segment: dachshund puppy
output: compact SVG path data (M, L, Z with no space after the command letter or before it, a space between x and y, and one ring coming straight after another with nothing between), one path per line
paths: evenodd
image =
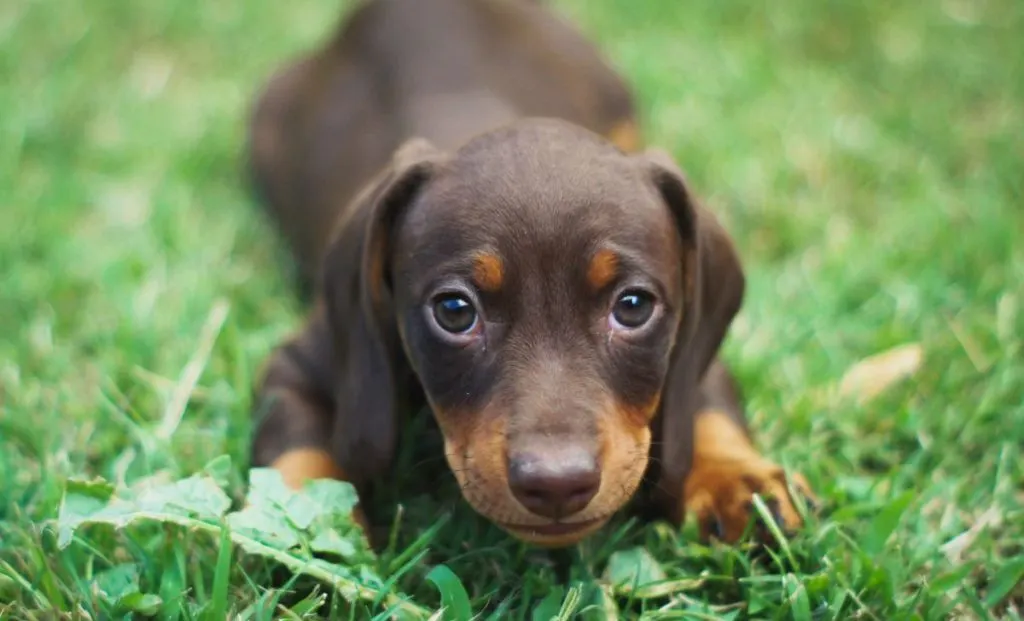
M445 457L466 501L479 513L521 540L545 546L569 546L594 532L636 495L642 480L653 481L651 495L661 515L677 524L695 512L703 532L734 542L749 525L752 493L768 495L783 528L801 525L782 469L760 455L748 436L738 394L716 353L744 297L744 273L733 245L712 214L699 205L674 161L661 151L639 149L631 96L624 84L582 37L538 4L517 0L373 0L356 11L334 43L275 77L256 106L251 155L254 177L313 289L313 309L301 332L274 351L259 389L260 419L254 442L253 464L277 467L291 486L319 476L348 480L363 492L389 478L400 430L418 411L430 411L443 435Z

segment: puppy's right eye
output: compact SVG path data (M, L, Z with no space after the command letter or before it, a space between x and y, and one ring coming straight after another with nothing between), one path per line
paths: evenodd
M628 290L618 297L612 311L612 318L617 326L626 329L636 329L647 323L653 315L655 310L655 304L653 296L643 290Z
M453 293L446 293L435 298L433 305L433 313L436 323L444 330L453 334L462 334L471 330L477 324L477 313L472 303L464 295Z

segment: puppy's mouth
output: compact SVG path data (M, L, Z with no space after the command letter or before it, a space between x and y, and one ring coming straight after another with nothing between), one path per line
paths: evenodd
M556 546L566 546L574 544L598 529L607 521L609 517L600 517L594 519L569 523L559 522L541 525L526 525L507 523L497 523L500 527L521 540L541 545Z

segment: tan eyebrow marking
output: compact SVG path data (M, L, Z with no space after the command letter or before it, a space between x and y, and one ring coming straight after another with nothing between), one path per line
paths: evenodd
M475 256L473 268L473 279L475 283L480 289L490 292L495 292L499 290L503 284L504 274L504 268L502 260L497 256L491 253L482 252Z
M619 261L617 255L611 250L603 249L596 252L591 261L587 273L587 279L588 283L595 291L599 291L609 284L615 277L618 269Z

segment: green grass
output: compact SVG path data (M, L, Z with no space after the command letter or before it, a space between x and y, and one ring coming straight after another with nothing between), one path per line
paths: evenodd
M433 572L450 610L461 610L460 581L474 611L512 619L548 618L592 606L595 592L611 593L622 618L1022 618L1024 599L1024 130L1024 4L1014 0L949 0L909 3L794 0L771 3L567 0L559 4L600 41L637 87L650 139L672 150L701 194L734 232L748 266L750 294L725 351L743 381L761 444L771 456L807 474L827 509L777 557L757 555L744 546L700 546L692 530L619 522L572 554L568 592L558 581L558 560L517 544L476 518L455 496L449 480L439 501L427 486L408 481L399 537L372 569L424 608L435 609L442 598L426 575L443 562L455 573ZM338 1L7 0L0 13L0 617L44 619L57 607L71 618L121 617L110 582L133 580L149 599L133 605L181 618L368 618L382 610L369 604L348 608L310 578L295 579L269 558L223 551L221 535L191 528L85 529L67 549L59 549L52 527L69 476L130 482L149 476L185 478L222 454L232 459L224 484L236 501L244 492L251 383L266 353L301 320L269 228L258 217L239 175L244 113L257 84L279 63L323 38L337 19ZM906 342L921 342L926 356L918 374L865 405L842 398L832 389L850 366L869 355ZM604 578L644 558L644 575L669 581L656 589L611 589ZM158 432L179 388L189 397L182 420L169 437ZM193 357L203 371L193 386L186 370Z

